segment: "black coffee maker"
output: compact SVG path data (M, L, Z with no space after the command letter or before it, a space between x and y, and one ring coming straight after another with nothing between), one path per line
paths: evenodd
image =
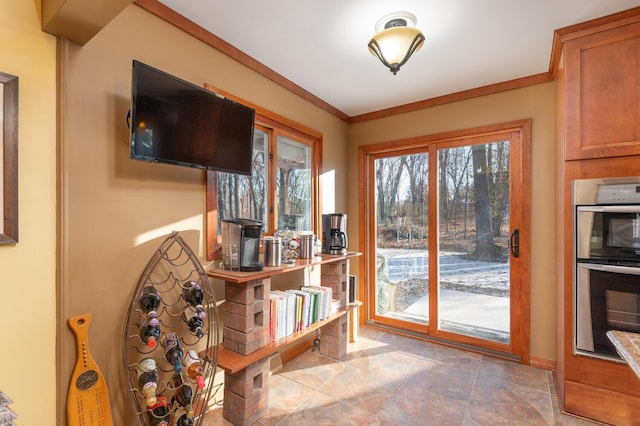
M262 230L262 222L251 219L224 219L221 221L222 239L223 268L229 270L253 272L263 270L265 264L258 262L259 254L260 238Z
M322 239L323 247L322 252L326 254L344 255L346 252L348 241L346 233L346 223L347 215L342 213L334 213L330 214L323 214L322 219Z

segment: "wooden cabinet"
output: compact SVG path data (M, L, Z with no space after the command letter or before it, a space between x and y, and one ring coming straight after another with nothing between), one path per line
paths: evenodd
M572 182L577 179L604 178L640 175L640 7L624 12L556 31L558 60L556 71L557 104L556 207L558 301L557 306L557 357L556 382L560 409L566 412L611 424L622 425L636 424L640 416L640 382L626 364L573 354L573 321L574 317L573 292L574 268Z
M320 330L320 353L338 359L346 355L349 331L347 312L358 305L348 303L349 259L361 253L349 253L343 256L322 255L309 259L298 259L295 264L275 267L267 267L261 272L234 272L216 269L207 271L210 277L225 281L223 344L218 353L218 365L225 371L223 417L235 425L252 425L266 412L269 380L269 358L284 347L302 339L310 334ZM306 268L311 266L320 266L322 286L331 287L334 299L339 301L338 312L325 319L318 322L277 342L270 342L269 331L269 295L272 276L279 275Z
M640 22L629 22L616 27L590 33L566 40L563 47L565 71L565 80L566 160L575 160L640 154Z

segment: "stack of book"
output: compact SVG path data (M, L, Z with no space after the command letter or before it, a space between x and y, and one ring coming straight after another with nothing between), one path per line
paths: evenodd
M270 336L272 342L282 339L298 331L302 331L314 323L325 319L336 313L339 305L338 301L333 299L333 293L331 287L319 286L301 286L299 290L287 290L281 291L275 290L270 292Z

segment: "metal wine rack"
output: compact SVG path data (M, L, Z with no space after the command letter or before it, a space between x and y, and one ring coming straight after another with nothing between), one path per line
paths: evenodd
M215 388L214 379L217 367L219 332L218 311L215 297L204 269L191 249L177 232L173 232L159 247L146 266L133 293L126 315L123 333L123 358L128 379L130 400L134 411L141 425L150 425L153 414L146 404L146 399L138 385L138 361L151 357L155 359L157 365L158 383L156 394L166 396L171 410L174 391L171 378L174 373L174 367L166 360L164 350L161 344L167 333L175 333L185 354L193 348L200 357L203 368L205 383L204 389L198 389L194 380L187 378L193 394L192 403L195 412L193 426L201 425ZM150 349L140 338L139 322L144 316L138 302L139 296L145 286L153 286L161 296L161 303L157 310L161 335L156 346ZM191 309L183 296L183 289L191 282L198 282L203 292L203 306L207 315L204 321L202 337L197 337L196 333L191 332L186 322L185 315ZM175 424L174 418L171 424Z

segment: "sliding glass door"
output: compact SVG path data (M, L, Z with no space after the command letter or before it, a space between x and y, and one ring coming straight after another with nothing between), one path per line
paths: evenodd
M438 221L439 225L438 242L438 330L509 344L510 336L509 205L509 140L447 148L438 151L439 160L438 187Z
M523 125L500 132L481 133L426 141L412 140L406 144L401 142L367 146L360 149L360 171L363 182L364 209L366 258L365 279L367 286L367 318L369 322L435 337L439 339L504 353L528 360L528 346L523 338L528 330L528 290L528 278L524 274L529 257L526 251L522 252L521 230L528 229L529 218L521 213L528 202L527 165L523 152L528 152L528 122L518 122Z

